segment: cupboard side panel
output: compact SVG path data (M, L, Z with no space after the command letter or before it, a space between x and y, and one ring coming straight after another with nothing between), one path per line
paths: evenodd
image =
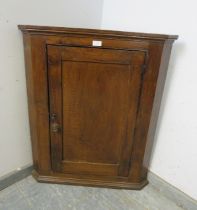
M142 181L143 179L142 175L143 167L143 162L148 133L152 110L155 94L160 65L161 58L163 49L163 42L150 42L150 44L147 63L147 68L146 68L144 73L142 90L141 94L136 123L134 138L134 142L132 150L131 160L131 164L129 177L129 181L138 183Z
M24 34L26 69L27 84L28 94L30 123L31 137L33 154L34 164L35 169L44 174L49 172L51 168L50 158L49 123L48 100L48 94L47 71L46 48L45 44L45 40L41 36Z
M38 139L36 127L36 108L34 105L35 98L34 91L33 72L32 68L31 49L31 38L29 34L23 34L24 52L25 62L26 82L27 89L28 105L28 110L29 116L28 114L30 129L30 135L32 146L32 152L34 168L38 171L40 167L39 163L38 144Z
M151 122L150 120L149 130L147 138L146 148L144 156L144 160L143 164L144 168L142 172L142 176L145 177L147 176L147 170L149 166L150 162L151 154L154 141L155 131L156 133L156 127L158 119L160 107L161 104L164 87L167 73L169 61L170 58L173 41L169 40L165 42L163 49L160 66L156 89L153 107L152 109Z

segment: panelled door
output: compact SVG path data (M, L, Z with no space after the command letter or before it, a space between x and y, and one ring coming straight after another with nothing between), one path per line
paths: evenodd
M49 94L50 116L50 126L51 156L52 168L54 172L72 174L82 174L127 177L129 172L130 160L134 135L136 117L138 104L140 99L140 92L143 80L143 68L145 57L145 53L141 51L131 50L106 49L87 47L76 47L47 45L48 57L48 74Z

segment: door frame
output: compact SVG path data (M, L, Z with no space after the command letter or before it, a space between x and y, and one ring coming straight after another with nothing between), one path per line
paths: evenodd
M50 125L50 141L51 143L53 137L53 141L54 142L50 144L51 146L50 150L51 152L51 162L52 170L54 170L54 172L63 173L62 166L62 162L63 158L61 153L58 151L62 151L62 143L60 144L59 141L63 142L63 135L59 133L52 134L51 129L51 117L52 119L51 113L53 113L53 110L51 110L51 106L52 100L49 93L48 95L49 101ZM61 70L61 76L62 74L62 53L63 47L80 47L81 49L81 46L64 45L47 45L47 59L48 65L47 72L48 86L48 90L50 93L50 87L49 68L54 68L59 69L60 72ZM132 143L133 143L135 135L136 120L138 115L140 101L141 99L141 94L143 86L143 83L146 65L147 59L147 51L145 50L131 49L123 49L105 48L99 47L99 49L120 50L125 51L136 52L140 52L144 54L143 62L138 67L138 72L140 68L140 85L138 94L136 115L135 116L135 121L134 125L135 125L133 133L133 138ZM119 171L118 174L120 177L122 173L124 177L128 177L131 163L132 146L130 147L125 147L125 152L121 154L122 160L122 164L118 171ZM60 117L58 114L58 119L56 119L57 123L62 125L63 122L62 115ZM50 47L54 47L53 50L53 55L51 56L49 52ZM85 48L96 48L94 47L82 47ZM59 106L63 105L59 101ZM74 163L70 162L69 165L70 166ZM106 168L107 167L111 164L106 164ZM127 156L129 153L129 162ZM60 93L56 93L62 95L62 92ZM62 110L62 107L60 107L60 110ZM127 168L127 171L125 171L125 168ZM54 140L55 138L56 140L55 142ZM61 147L57 146L61 145ZM138 65L137 63L136 66ZM61 90L62 91L62 87Z

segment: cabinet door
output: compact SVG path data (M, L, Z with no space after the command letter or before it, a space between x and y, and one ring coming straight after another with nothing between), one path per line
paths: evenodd
M136 117L140 98L140 92L143 80L143 68L145 57L145 53L141 51L102 49L102 48L58 46L48 45L47 49L48 53L48 72L50 119L51 162L53 171L62 173L75 174L82 174L112 176L120 176L127 177L129 172L131 152L134 135Z

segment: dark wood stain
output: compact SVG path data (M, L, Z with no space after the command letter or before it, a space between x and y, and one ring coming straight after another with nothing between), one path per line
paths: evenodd
M172 45L174 41L179 36L168 35L124 32L101 30L38 26L32 26L18 25L19 29L23 32L26 69L31 137L34 165L34 175L37 180L42 182L63 183L71 184L132 189L140 189L147 184L147 170L149 162L164 84ZM92 46L92 40L102 41L102 46L98 47Z

